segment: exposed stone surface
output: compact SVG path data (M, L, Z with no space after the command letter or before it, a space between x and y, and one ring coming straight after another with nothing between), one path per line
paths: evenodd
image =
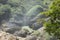
M24 38L18 37L8 33L1 31L0 32L0 40L24 40Z
M24 31L22 31L18 33L17 31L18 35L11 34L0 30L0 40L51 40L51 36L50 35L48 35L48 33L45 32L44 29L46 29L43 27L37 30L37 33L36 30L34 32L32 32L32 35L30 34L30 35L27 35L25 33ZM26 35L26 37L23 37L21 36L22 34L23 36ZM25 28L24 29L25 29ZM22 32L23 32L23 33ZM20 35L20 36L19 36Z
M34 30L28 27L30 26L23 26L21 29L21 30L15 32L14 35L16 35L22 37L26 37L26 36L31 34L33 31Z
M37 37L35 36L27 36L25 40L37 40Z

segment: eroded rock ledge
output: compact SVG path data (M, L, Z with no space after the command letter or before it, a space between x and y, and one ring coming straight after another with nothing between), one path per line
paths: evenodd
M25 38L18 37L8 33L1 31L0 32L0 40L24 40Z

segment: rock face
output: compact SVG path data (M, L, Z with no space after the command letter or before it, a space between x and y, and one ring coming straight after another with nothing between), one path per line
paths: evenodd
M27 36L25 40L37 40L37 37L35 36Z
M0 30L0 40L55 40L55 38L54 38L44 31L45 28L43 27L37 30L38 31L34 30L36 31L31 33L33 34L27 35L26 35L24 31L18 33L17 31L18 34L16 35L10 34L6 32ZM27 37L22 37L22 36L26 36ZM22 32L23 32L23 33L22 34ZM57 40L57 39L56 38L56 40Z
M30 27L29 29L29 26L23 26L20 31L17 31L13 34L21 37L26 37L26 36L31 34L33 31Z
M1 31L0 32L0 40L24 40L24 38L18 37L8 33Z

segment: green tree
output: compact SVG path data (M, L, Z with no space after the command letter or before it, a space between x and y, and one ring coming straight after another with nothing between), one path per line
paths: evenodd
M49 10L45 12L42 13L46 15L51 18L50 19L49 21L48 19L48 21L44 23L45 28L46 26L46 31L50 34L55 36L56 38L60 39L60 0L54 0L49 7Z
M10 15L11 11L10 6L8 5L2 5L1 3L0 8L0 23L4 20L8 20L10 18L11 14Z
M17 7L21 5L21 4L20 0L8 0L7 3L13 7Z
M0 3L5 4L7 3L7 0L0 0Z

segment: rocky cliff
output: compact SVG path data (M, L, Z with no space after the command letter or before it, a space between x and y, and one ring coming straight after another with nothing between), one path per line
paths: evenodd
M0 31L0 40L48 40L52 39L51 36L50 36L44 31L44 27L43 27L39 29L38 30L33 32L29 35L28 35L25 37L17 36L3 31ZM23 31L22 30L22 32L23 32Z
M0 32L0 40L24 40L25 38L18 37L8 33L1 31Z

